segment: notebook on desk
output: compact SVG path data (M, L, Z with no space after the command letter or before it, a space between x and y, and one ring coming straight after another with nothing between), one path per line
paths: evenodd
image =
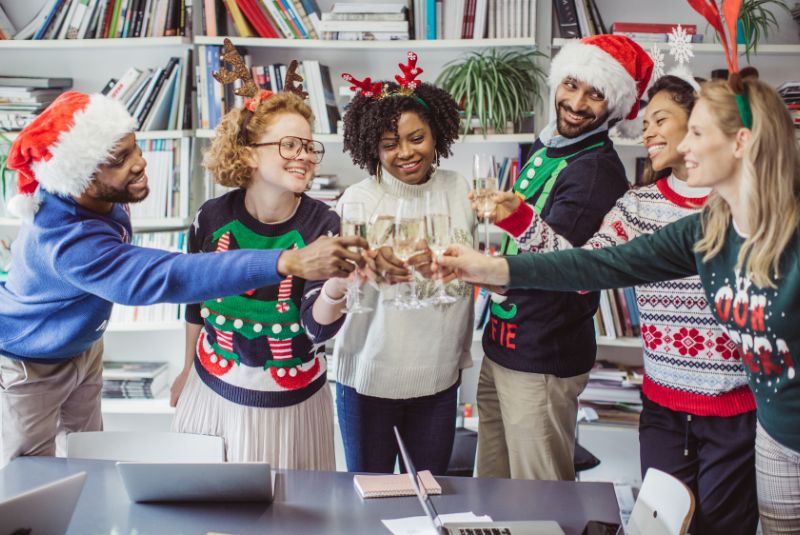
M213 501L218 502L271 502L273 498L274 474L268 463L248 462L238 463L168 463L117 462L116 466L129 498L135 502Z
M429 495L420 483L419 475L404 444L397 428L394 426L394 430L402 458L406 467L409 480L424 510L438 532L443 535L564 535L564 533L555 521L510 521L506 522L500 521L473 523L443 523Z
M355 487L362 498L414 496L415 490L406 474L372 475L356 474L353 479ZM418 473L422 485L423 485L427 494L436 495L441 494L442 489L429 470L426 470Z

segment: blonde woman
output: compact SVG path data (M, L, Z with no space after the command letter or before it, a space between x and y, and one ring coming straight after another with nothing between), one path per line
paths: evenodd
M528 254L506 258L488 258L462 246L451 247L441 263L464 280L514 288L537 288L566 291L610 288L699 275L716 318L741 351L757 407L756 467L759 510L764 533L797 533L800 529L800 429L795 418L800 406L800 380L794 363L800 352L800 329L796 328L800 302L800 160L793 125L785 105L775 90L757 79L756 70L747 68L740 74L734 73L730 80L705 83L689 120L689 131L679 148L685 159L689 186L713 188L704 210L619 247L594 250L576 249L546 254Z

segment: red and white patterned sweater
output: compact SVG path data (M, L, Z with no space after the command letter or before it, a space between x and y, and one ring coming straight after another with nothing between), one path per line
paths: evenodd
M648 399L669 409L701 416L731 416L755 410L755 401L748 386L739 351L711 314L699 276L684 279L636 286L636 293L643 341L645 373L643 392ZM600 228L583 248L598 248L619 245L644 234L649 234L683 217L699 211L707 198L670 175L650 186L629 190L606 216ZM545 252L573 248L568 240L558 235L524 202L517 211L496 224L515 238L521 251Z

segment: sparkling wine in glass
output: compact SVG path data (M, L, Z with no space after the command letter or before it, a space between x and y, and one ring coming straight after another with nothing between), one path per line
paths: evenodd
M419 241L425 239L425 224L420 199L411 198L399 200L394 221L392 243L395 256L405 262L415 255L421 252L416 248ZM405 304L406 308L421 308L425 306L417 297L414 266L410 265L411 278L410 287L410 296Z
M437 259L443 254L452 241L452 231L450 210L446 192L440 191L431 191L426 194L426 233L429 247ZM437 292L430 302L434 304L449 304L458 300L457 298L446 294L444 284L439 276L437 280Z
M484 232L484 240L485 254L490 255L489 242L489 219L495 207L495 203L492 199L492 195L497 192L498 188L497 170L494 155L482 153L474 154L473 165L473 190L479 216L483 218Z
M340 235L343 237L357 236L367 240L367 225L364 206L363 203L358 203L344 202L342 206ZM371 312L371 308L365 306L360 303L361 292L359 285L357 274L355 272L351 277L348 289L347 313L355 314ZM356 247L350 247L351 251L356 252L360 252L360 248Z

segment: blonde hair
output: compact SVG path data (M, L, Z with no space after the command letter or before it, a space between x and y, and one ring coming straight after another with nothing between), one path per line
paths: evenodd
M272 124L279 115L285 113L297 113L313 125L313 114L310 108L298 95L288 92L280 92L261 101L253 112L243 108L236 108L225 114L217 128L211 145L204 155L203 165L214 177L217 184L229 187L247 187L251 181L253 169L248 165L252 160L252 149L249 145Z
M729 82L717 80L702 85L699 98L708 104L719 128L728 136L733 137L744 127L735 98L737 94L745 95L752 111L752 134L742 161L742 184L740 194L745 203L749 233L739 252L736 267L742 269L760 287L776 287L774 280L780 277L779 267L781 255L795 232L800 221L800 157L791 118L782 99L770 86L747 74L747 69L739 76L734 76ZM703 237L695 244L695 251L705 253L702 261L708 261L722 250L731 220L730 206L715 192L711 193L703 212Z

